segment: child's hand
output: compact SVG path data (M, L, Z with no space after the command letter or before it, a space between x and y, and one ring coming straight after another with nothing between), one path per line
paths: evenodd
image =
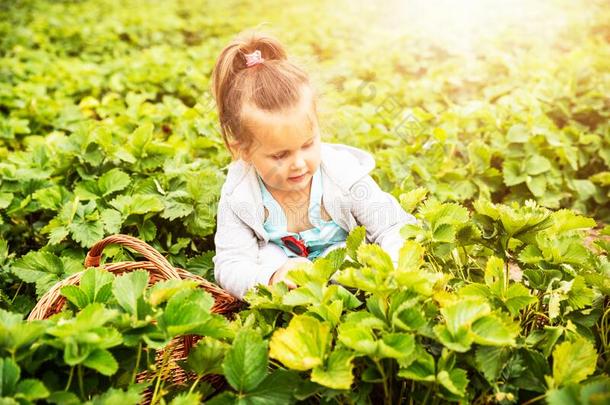
M311 263L311 261L305 257L289 258L272 276L268 284L271 285L284 281L287 285L289 289L293 289L297 287L295 284L287 279L286 276L289 271L298 265L304 263Z

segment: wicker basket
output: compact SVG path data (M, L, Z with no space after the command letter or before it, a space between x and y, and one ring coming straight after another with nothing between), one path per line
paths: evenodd
M106 270L115 274L120 274L143 268L149 272L149 286L159 281L173 279L193 280L197 282L199 287L204 289L212 295L215 302L211 311L218 314L229 315L241 307L242 302L217 286L201 277L179 268L174 268L159 252L143 241L128 235L117 234L106 237L92 246L85 259L85 267L100 267L101 256L104 248L111 244L117 244L131 248L145 257L148 261L122 262L101 265ZM191 348L200 338L196 336L180 336L172 340L164 349L157 351L156 356L156 367L163 367L167 372L163 374L162 379L177 385L181 385L191 378L186 371L179 366L178 362L186 359ZM60 293L62 287L79 284L83 272L78 272L56 284L47 292L43 295L29 315L27 320L36 320L45 319L61 311L67 301ZM137 374L137 382L147 381L153 376L147 370ZM144 403L148 403L153 393L149 390L144 395ZM212 378L207 380L214 385L223 381L220 377Z

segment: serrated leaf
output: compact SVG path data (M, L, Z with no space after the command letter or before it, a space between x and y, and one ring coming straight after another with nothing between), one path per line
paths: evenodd
M518 143L526 143L529 138L529 131L527 127L521 124L516 124L511 126L507 133L506 138L509 142Z
M268 360L267 353L267 345L259 334L252 330L242 330L237 335L232 345L228 350L222 364L225 376L233 388L241 393L254 390L262 381L265 377L267 373Z
M148 284L149 276L148 272L143 270L137 270L132 272L116 277L113 283L112 291L118 303L125 311L139 319L143 315L139 309L142 308L143 294Z
M117 191L120 191L124 189L128 186L130 182L130 178L128 174L117 168L114 168L103 174L98 180L98 186L103 196L107 196Z
M412 190L399 196L399 200L402 207L406 212L411 213L414 211L418 204L420 204L425 198L428 192L427 188L421 187Z
M398 263L397 272L407 272L416 271L420 269L424 262L424 257L425 249L418 242L408 240L404 242L404 243L399 252L399 258Z
M312 381L329 388L339 390L348 390L353 382L353 368L354 366L352 361L354 357L353 353L343 350L335 350L330 355L325 365L316 367L312 370L311 379Z
M597 353L592 343L586 339L579 336L572 341L566 341L556 346L553 352L553 379L554 387L560 387L572 383L579 383L595 371L597 358Z
M170 299L172 296L181 291L196 288L198 284L195 280L179 280L171 279L158 282L152 286L148 295L150 303L155 307L160 305Z
M34 379L23 379L17 384L15 396L17 398L22 398L31 401L47 398L49 395L49 391L41 381Z
M432 238L434 242L451 243L455 242L456 231L455 227L451 224L445 224L443 223L435 228L432 234Z
M445 388L451 393L460 397L464 397L466 394L466 388L468 384L468 380L466 371L462 369L454 369L450 371L442 370L437 374L437 381Z
M89 354L82 364L97 371L102 374L108 376L115 374L118 369L118 364L117 362L110 352L104 349L96 349Z
M551 169L551 164L549 160L541 155L533 154L526 159L525 164L525 172L531 176L535 176L546 172Z
M518 326L507 321L496 315L490 314L477 319L472 325L472 330L474 341L475 342L482 345L499 346L515 346L515 339L519 332L519 328Z
M157 195L143 194L135 194L130 196L126 195L119 195L110 202L110 205L119 211L125 217L134 214L145 214L153 212L159 212L164 210L164 206L162 201Z
M294 370L305 371L322 365L331 340L330 331L330 326L326 323L305 315L296 315L291 320L287 327L276 330L271 338L269 356L281 362L287 367Z
M475 358L477 369L482 372L489 383L495 383L499 377L502 370L505 366L510 356L510 349L506 347L501 347L481 346L476 349Z
M357 255L356 253L361 244L365 242L366 235L366 231L363 226L359 226L352 229L349 233L346 240L346 247L347 253L352 259L356 259Z
M171 297L168 302L162 315L158 317L159 325L169 337L186 334L194 334L219 338L231 336L228 326L227 320L221 316L210 312L214 301L211 295L207 292L200 289L194 289L179 292Z
M187 361L187 365L189 369L195 372L198 376L202 376L210 374L222 374L223 372L222 364L229 346L222 341L205 336L197 342L197 343L189 353Z
M13 359L7 358L0 358L0 397L9 397L13 395L17 386L17 382L20 377L20 368Z
M90 303L89 298L78 286L71 285L67 285L62 287L60 291L63 296L78 308L81 309L85 307Z
M0 192L0 209L6 209L11 203L14 197L13 193Z
M582 229L588 229L596 226L596 221L592 218L581 216L570 210L562 209L563 210L556 211L551 214L551 218L553 221L553 225L548 229L549 234L554 235L573 230Z
M357 255L358 261L366 266L370 267L376 271L384 273L390 273L394 268L393 263L388 253L383 250L378 244L361 244L357 251Z
M100 216L103 226L107 233L111 234L120 233L122 224L123 223L123 219L120 212L114 209L109 208L101 211Z

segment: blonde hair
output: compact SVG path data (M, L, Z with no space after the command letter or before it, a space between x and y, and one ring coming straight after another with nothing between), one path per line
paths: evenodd
M254 136L243 117L243 107L247 104L266 112L275 112L288 109L297 105L301 99L303 86L311 87L308 75L292 62L288 61L286 52L282 44L270 34L254 31L246 31L239 34L221 51L212 73L212 92L216 102L223 140L234 158L235 152L230 144L236 142L245 148L251 146ZM247 67L245 55L250 53L259 50L264 61L254 66ZM315 112L315 96L313 102L313 111Z

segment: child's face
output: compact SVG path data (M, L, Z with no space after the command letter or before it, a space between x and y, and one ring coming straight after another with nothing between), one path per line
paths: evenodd
M253 144L242 157L248 162L252 163L266 185L270 192L308 192L310 183L313 175L320 165L321 157L321 142L319 130L313 108L310 91L305 93L300 102L295 108L282 112L268 112L252 108L244 108L243 112L248 121L248 125L254 136Z

